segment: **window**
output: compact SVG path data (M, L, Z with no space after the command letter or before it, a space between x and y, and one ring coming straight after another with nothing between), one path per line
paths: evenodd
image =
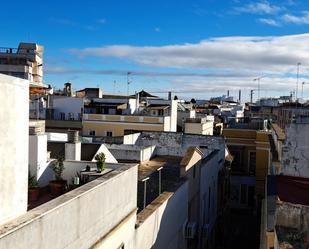
M158 110L158 116L163 116L163 109L159 109L161 110Z
M251 174L255 174L256 166L256 152L254 151L250 151L249 154L249 173Z
M90 130L89 133L90 136L95 136L95 130Z
M111 131L107 131L106 134L107 137L112 137L112 132Z

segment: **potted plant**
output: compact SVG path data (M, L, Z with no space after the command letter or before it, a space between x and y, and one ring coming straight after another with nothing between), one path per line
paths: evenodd
M104 153L102 152L100 153L98 153L95 157L97 168L97 172L102 172L104 170L105 166L105 162L106 158Z
M29 170L28 179L28 201L37 201L39 198L39 189L37 180L35 175L31 175L30 171Z
M62 174L65 168L64 165L63 160L64 162L63 158L59 158L55 163L51 165L51 167L53 171L55 176L55 180L51 181L50 181L49 185L50 189L50 192L52 196L58 196L63 194L64 193L65 193L67 186L67 181L62 178Z

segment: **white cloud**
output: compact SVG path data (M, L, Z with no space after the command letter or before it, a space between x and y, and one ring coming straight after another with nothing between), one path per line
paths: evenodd
M300 15L295 16L297 15L286 14L282 16L283 21L285 21L285 22L299 25L304 24L309 24L309 12L307 11L305 11Z
M269 18L261 18L257 20L259 21L259 22L270 26L279 27L282 25L277 21L273 19Z
M131 62L143 66L157 68L157 72L155 71L149 72L145 71L133 72L136 76L152 78L164 78L165 82L169 82L170 86L179 91L190 92L194 91L199 92L216 91L225 92L226 89L236 90L241 89L248 91L253 88L256 88L256 83L252 79L258 76L265 75L267 76L261 80L261 90L284 92L280 94L287 94L295 88L296 80L296 65L299 61L302 63L300 72L301 78L298 82L308 81L309 73L306 69L309 65L309 34L302 34L298 35L258 37L245 37L241 36L231 37L212 38L201 41L197 43L175 44L163 46L145 46L113 45L101 47L92 47L81 49L71 49L70 52L78 56L85 57L104 57L106 62L109 58L117 58L125 63ZM83 69L73 70L64 70L60 68L51 71L47 73L57 73L78 74L82 73L95 74L108 74L125 75L127 71L107 70L108 71ZM160 68L169 69L168 71L173 73L162 73Z
M283 8L275 5L270 4L268 1L261 1L259 2L252 2L243 6L233 8L238 12L242 13L261 14L275 14L283 10Z
M284 72L295 65L299 61L305 64L309 65L309 34L304 34L300 35L296 35L272 37L232 37L212 38L193 44L192 43L161 46L141 46L119 45L79 49L71 49L70 52L80 56L111 57L128 60L138 64L155 67L178 68L205 69L246 71L265 72Z

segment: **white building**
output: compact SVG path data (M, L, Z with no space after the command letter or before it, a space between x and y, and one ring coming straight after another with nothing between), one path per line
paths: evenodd
M28 109L29 97L29 81L1 74L0 75L0 82L1 86L0 97L0 135L1 139L0 144L0 214L0 225L25 213L27 209L27 189L28 167L28 143L29 113Z

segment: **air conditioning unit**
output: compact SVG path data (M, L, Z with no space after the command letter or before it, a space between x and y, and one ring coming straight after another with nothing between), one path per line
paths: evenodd
M196 222L186 222L186 224L184 226L183 232L184 238L188 239L192 239L194 238L196 234L197 226Z
M201 234L202 238L206 238L207 240L209 233L209 224L205 224L202 228L201 230Z

